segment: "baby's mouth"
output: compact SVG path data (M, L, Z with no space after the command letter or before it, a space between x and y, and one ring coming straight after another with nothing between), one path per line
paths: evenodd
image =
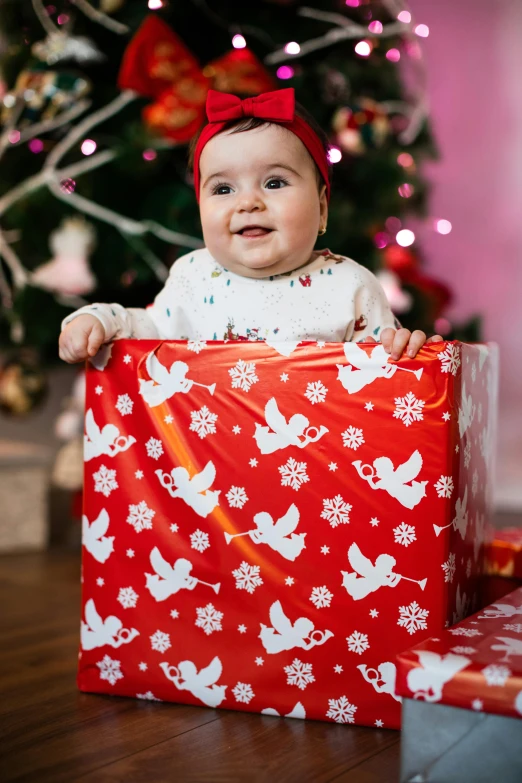
M244 237L248 237L252 238L261 237L266 235L272 232L272 229L264 227L258 226L249 226L242 229L236 233Z

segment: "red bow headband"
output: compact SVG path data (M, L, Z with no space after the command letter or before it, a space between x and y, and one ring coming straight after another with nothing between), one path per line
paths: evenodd
M249 117L255 117L279 124L296 135L304 144L317 166L326 185L326 196L330 199L330 187L328 175L328 161L321 141L316 133L307 122L295 115L295 95L293 87L264 93L255 97L242 99L232 94L209 90L206 103L206 111L209 122L203 129L198 139L194 155L194 183L197 201L199 201L200 185L199 161L203 148L212 137L221 132L229 121Z

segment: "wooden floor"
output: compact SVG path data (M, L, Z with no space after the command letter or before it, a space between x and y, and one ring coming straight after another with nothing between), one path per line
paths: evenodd
M398 780L399 758L399 732L279 718L79 693L75 681L79 636L80 600L80 561L77 553L50 552L0 556L0 780L59 783L79 780L91 783L122 781L129 783L173 781L177 783L234 783L238 781L280 783L309 783L394 783Z

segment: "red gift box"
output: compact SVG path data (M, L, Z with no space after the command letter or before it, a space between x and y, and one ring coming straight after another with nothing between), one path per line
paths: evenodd
M395 689L395 654L468 614L475 600L484 527L488 512L495 426L497 355L495 347L446 342L423 347L417 358L392 362L379 344L162 341L117 341L99 354L87 372L81 643L78 685L84 691L366 725L399 728L400 698Z
M522 579L522 528L510 527L495 531L493 540L486 545L485 550L485 573L491 575Z

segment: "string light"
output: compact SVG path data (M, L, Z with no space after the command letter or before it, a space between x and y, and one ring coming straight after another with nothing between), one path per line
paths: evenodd
M69 21L69 16L66 14L60 14L57 18L57 22L59 25L63 25L68 23Z
M411 184L407 183L403 183L405 184L400 185L398 189L399 195L404 198L409 198L414 192L414 188Z
M408 24L411 22L411 14L409 11L403 10L398 14L397 19L401 22Z
M415 240L415 236L414 232L408 229L401 229L396 235L396 240L399 245L403 247L407 247L413 244Z
M8 135L8 141L13 144L17 144L20 140L20 136L21 136L20 132L17 130L11 130Z
M366 57L370 55L372 48L369 42L365 40L358 42L355 47L355 53L362 57Z
M60 186L61 190L65 193L70 194L74 192L76 187L76 182L70 178L66 178L60 182Z
M385 56L389 61L394 62L398 62L400 59L400 52L397 48L392 48L387 51Z
M161 8L162 8L163 4L162 0L148 0L148 8L151 10L157 10Z
M451 322L447 319L442 317L435 320L434 325L436 333L437 333L443 336L451 332L452 328Z
M416 26L414 30L415 34L421 37L427 38L429 35L429 27L424 24L420 24Z
M394 216L391 216L385 221L385 225L388 231L393 234L401 229L402 225L400 219Z
M371 22L368 26L368 30L374 34L378 34L382 33L383 29L383 24L379 21L376 20Z
M360 0L345 0L345 4L350 7L355 8L359 7L360 5Z
M452 225L450 221L444 219L440 219L435 221L435 228L438 233L445 235L450 233L452 229Z
M385 232L377 232L374 237L374 243L378 249L382 249L388 245L390 240L390 236Z
M155 159L156 159L157 155L156 151L150 148L143 151L142 156L146 161L151 161Z
M84 155L88 156L94 153L97 149L97 145L95 141L91 139L87 139L83 141L81 147L81 151Z
M291 79L294 75L294 70L291 66L283 65L278 68L276 72L277 77L282 80Z
M43 151L44 145L42 140L40 139L34 138L29 142L28 146L31 152L37 154Z
M293 41L294 42L290 42L285 45L285 51L289 54L298 54L300 51L300 46L297 42Z
M331 164L339 163L342 158L342 153L340 149L332 146L329 150L327 154L328 159Z
M405 168L409 168L410 166L414 165L414 160L410 153L403 152L398 155L397 160L398 164Z
M238 49L245 48L247 44L245 39L242 35L238 34L237 34L233 36L232 40L232 44L234 48Z

